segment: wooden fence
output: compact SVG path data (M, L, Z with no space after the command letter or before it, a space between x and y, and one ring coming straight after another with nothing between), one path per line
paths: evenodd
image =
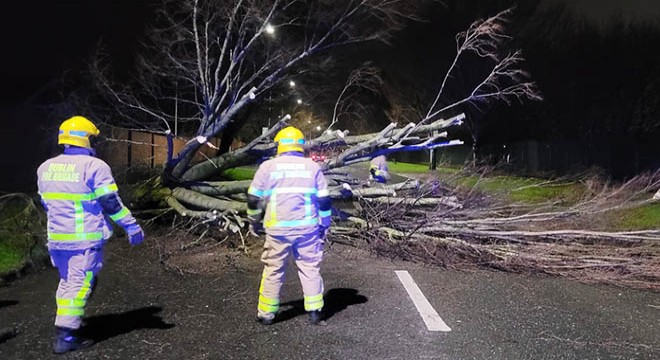
M158 168L163 167L167 159L167 139L165 135L115 128L104 131L106 140L96 148L100 157L105 161L114 169L124 169L132 167L153 168ZM207 158L215 157L217 150L207 145L203 145L199 150L193 159L193 163L203 161ZM173 154L176 155L190 139L178 137L173 139ZM230 148L234 149L244 145L239 141L235 139ZM213 138L208 141L216 147L220 146L220 139Z

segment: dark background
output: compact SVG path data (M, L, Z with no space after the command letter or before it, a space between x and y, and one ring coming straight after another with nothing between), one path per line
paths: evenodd
M115 67L129 67L139 38L150 15L150 3L137 1L107 1L93 0L55 1L26 1L6 3L0 13L0 32L3 54L0 58L0 77L3 91L0 97L0 128L3 140L0 146L2 153L2 174L0 180L0 191L31 191L36 189L36 168L40 162L53 155L59 123L65 119L55 116L50 106L60 101L63 90L62 82L75 82L86 67L87 61L101 41L112 55Z
M656 105L660 90L654 79L660 78L660 37L658 29L660 2L651 0L580 0L574 1L544 0L533 6L534 1L479 0L456 0L434 7L438 12L427 14L430 21L413 24L394 39L392 47L375 47L376 63L383 68L386 80L397 86L431 86L440 80L454 54L453 36L476 19L493 14L514 4L518 5L509 31L515 38L513 46L521 47L527 60L526 66L546 97L543 103L490 107L467 114L482 123L479 137L485 154L496 154L503 144L514 144L532 140L543 146L556 148L565 159L553 166L558 171L569 171L573 162L585 167L593 165L603 168L608 174L620 178L658 167L658 113ZM129 71L139 39L151 17L155 1L25 1L8 5L0 12L0 34L2 38L0 115L2 174L0 180L0 191L34 191L36 166L55 152L56 128L63 119L52 105L62 100L62 94L80 78L93 51L101 42L112 56L114 69ZM645 114L638 112L640 98L644 99ZM74 113L65 103L58 106Z

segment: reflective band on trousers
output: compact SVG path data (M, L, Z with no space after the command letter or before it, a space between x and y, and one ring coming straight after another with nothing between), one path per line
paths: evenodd
M319 295L309 296L305 296L304 299L304 307L306 311L310 311L319 310L323 308L324 304L323 298L323 294L317 294Z
M57 308L57 316L84 316L84 308L86 305L86 300L91 290L91 282L94 275L92 271L87 271L81 288L73 299L63 298L56 298Z
M276 313L279 307L279 300L277 299L268 298L260 294L259 299L258 309L265 312L272 313Z

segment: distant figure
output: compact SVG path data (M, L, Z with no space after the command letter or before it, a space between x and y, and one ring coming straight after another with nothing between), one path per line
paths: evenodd
M391 178L388 169L387 161L384 155L379 156L375 157L371 160L370 165L370 180L372 180L381 183L387 183Z
M304 157L304 135L298 128L287 127L278 132L274 140L278 144L276 157L266 161L260 165L248 190L248 217L250 221L250 232L255 235L266 234L263 253L261 257L264 267L259 291L257 319L263 326L272 324L279 309L280 291L284 281L287 259L292 255L295 261L304 296L304 308L308 313L310 323L316 325L322 324L323 292L323 280L320 273L320 266L323 256L324 239L331 220L331 201L325 177L319 165L311 159Z
M47 214L47 226L48 248L52 263L59 271L59 283L56 294L57 311L55 321L56 332L53 347L54 353L63 353L86 347L92 344L92 340L82 338L78 336L87 301L97 282L97 276L103 265L103 247L112 234L112 227L107 218L111 219L125 230L131 245L138 245L144 240L144 233L129 210L122 203L118 195L118 188L108 165L97 157L89 139L99 135L99 130L92 122L81 116L75 116L61 123L57 143L64 146L63 154L47 160L37 168L38 190Z

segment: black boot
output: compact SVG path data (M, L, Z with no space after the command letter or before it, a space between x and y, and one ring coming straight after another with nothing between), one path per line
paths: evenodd
M255 320L263 325L272 325L274 322L274 317L270 318L265 318L257 316Z
M57 354L65 353L67 352L85 348L93 344L93 340L79 337L75 334L77 330L61 327L56 327L56 333L55 338L53 344L53 352Z
M321 311L319 310L314 310L316 311L312 311L308 312L309 319L309 323L313 325L322 325L320 326L326 325L325 321L323 319L323 315Z

